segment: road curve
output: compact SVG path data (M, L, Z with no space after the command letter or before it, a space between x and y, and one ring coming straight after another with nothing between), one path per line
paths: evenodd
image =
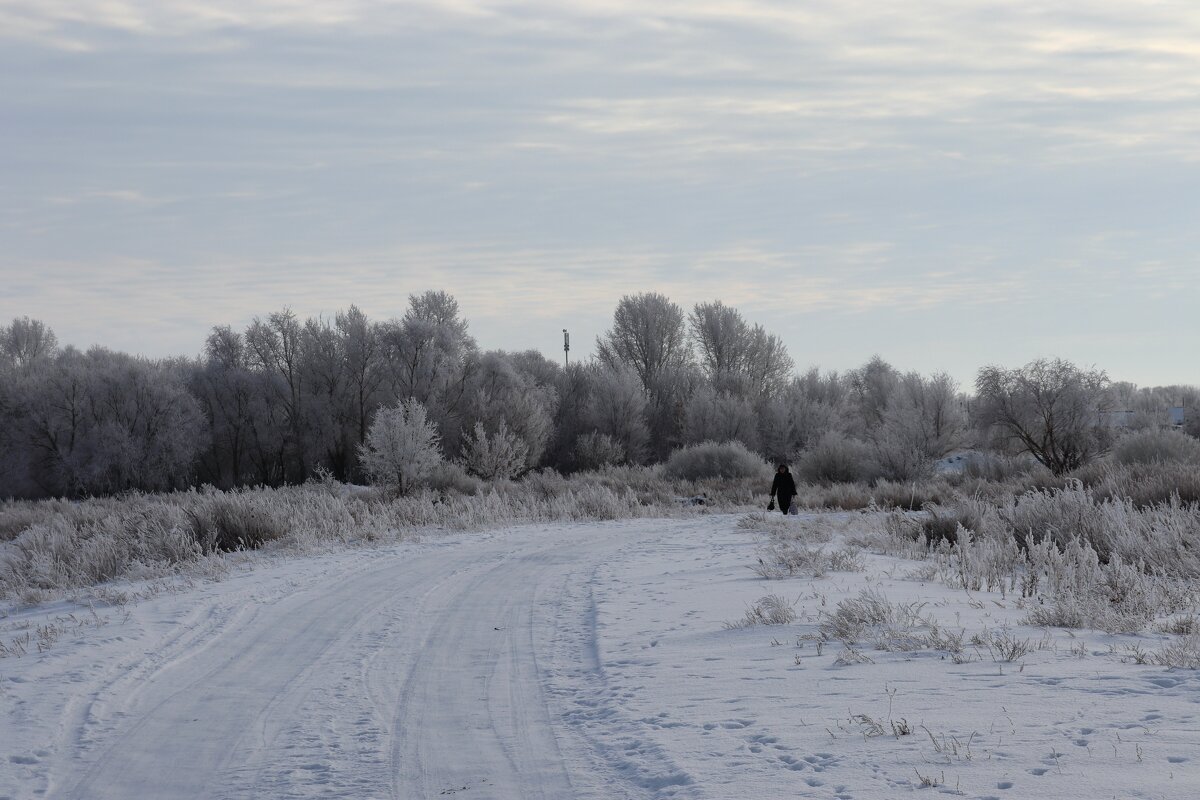
M102 800L109 798L422 798L454 795L476 798L650 797L676 794L685 787L666 758L648 747L634 757L618 752L621 720L613 693L607 688L597 652L594 589L602 566L637 554L686 528L687 522L645 521L523 528L400 551L380 551L367 567L303 581L268 600L239 602L235 607L193 609L179 631L154 644L147 656L95 687L76 705L71 765L49 781L50 797Z

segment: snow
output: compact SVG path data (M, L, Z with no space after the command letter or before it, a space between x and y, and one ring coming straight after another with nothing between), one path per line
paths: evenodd
M919 792L977 798L1185 798L1200 795L1200 681L1195 673L1135 664L1125 645L1159 648L1163 635L1123 636L1023 628L1015 599L907 579L920 564L867 554L863 571L765 581L754 573L756 535L738 528L735 514L686 518L524 527L304 558L264 556L221 580L158 593L124 607L11 609L1 624L4 642L31 632L26 654L0 658L0 797L19 798L565 798L895 798ZM969 646L964 660L938 651L888 652L859 645L864 661L846 664L842 644L813 641L819 622L867 587L969 636L991 629L1032 642L1031 652L1011 663ZM768 592L796 600L793 624L727 629ZM787 525L833 525L839 539L878 524L870 514L791 517ZM50 623L57 632L38 653L36 627Z

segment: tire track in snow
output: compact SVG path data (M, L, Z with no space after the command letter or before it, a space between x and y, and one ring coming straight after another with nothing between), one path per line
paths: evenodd
M473 786L472 798L672 797L686 781L629 721L622 720L617 693L585 682L601 679L591 584L599 564L664 535L663 523L636 522L519 529L467 538L405 553L381 552L367 569L334 568L292 586L279 579L269 590L202 596L205 606L178 615L183 627L161 637L154 653L117 661L69 708L63 724L72 730L49 781L49 796L73 798L186 797L426 797ZM572 684L583 695L596 697L609 713L584 718L562 703Z

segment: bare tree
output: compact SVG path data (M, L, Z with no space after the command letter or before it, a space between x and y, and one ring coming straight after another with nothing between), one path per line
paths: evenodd
M1102 416L1107 406L1108 377L1103 371L1082 369L1062 359L1040 359L1016 369L988 366L979 371L976 382L981 423L994 427L1004 439L1014 442L1058 476L1086 464L1106 447L1108 432Z

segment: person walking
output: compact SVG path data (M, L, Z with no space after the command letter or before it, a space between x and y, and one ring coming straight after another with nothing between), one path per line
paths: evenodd
M768 510L773 510L777 501L781 512L785 515L789 513L792 499L797 493L794 479L786 464L779 464L771 488L771 500L768 506Z

